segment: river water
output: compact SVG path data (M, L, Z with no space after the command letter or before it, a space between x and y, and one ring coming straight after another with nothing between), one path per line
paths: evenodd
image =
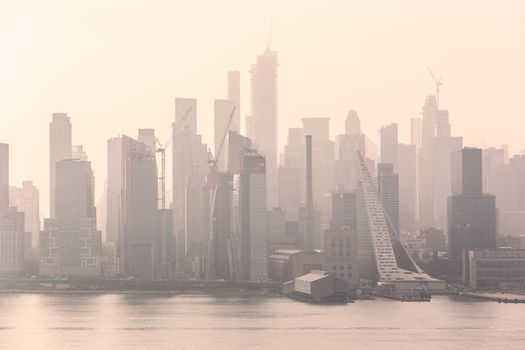
M0 349L193 349L317 349L525 349L525 304L503 304L481 301L470 301L450 296L435 296L430 303L405 303L388 300L361 301L343 306L324 306L301 303L284 298L206 295L96 294L0 294Z

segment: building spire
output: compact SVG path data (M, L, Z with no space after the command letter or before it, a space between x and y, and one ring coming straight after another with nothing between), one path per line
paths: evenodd
M270 50L271 42L273 31L273 18L272 18L270 23L270 27L269 34L267 42L267 48L268 52Z

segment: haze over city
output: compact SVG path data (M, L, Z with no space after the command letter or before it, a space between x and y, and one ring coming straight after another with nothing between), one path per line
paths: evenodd
M523 136L525 109L525 3L516 1L370 1L260 1L22 1L0 1L0 349L288 349L294 347L305 349L521 349L525 343L525 144Z
M11 176L15 185L31 177L41 190L43 213L48 213L48 175L42 169L47 166L47 157L34 157L34 149L46 149L48 140L46 129L52 112L67 112L75 122L74 139L88 151L97 179L97 199L101 195L106 169L105 140L119 134L134 134L138 128L154 128L162 141L168 138L174 114L174 96L195 97L199 102L199 132L213 149L213 99L225 98L226 70L238 70L241 74L241 123L244 131L244 117L249 111L249 70L255 55L265 50L272 27L271 46L279 54L279 150L284 145L288 127L299 126L301 117L331 117L331 136L341 133L348 110L356 108L362 120L363 131L377 142L379 127L392 122L399 122L400 140L409 142L409 119L419 115L424 98L436 89L426 67L443 80L441 90L442 106L450 110L454 133L465 136L465 144L475 146L508 144L514 152L525 148L520 129L513 127L525 115L523 82L525 78L525 4L519 1L480 2L458 1L287 2L205 1L188 2L96 1L81 3L62 1L1 1L0 6L0 41L3 45L0 60L0 115L5 126L0 129L0 139L10 144L12 155Z

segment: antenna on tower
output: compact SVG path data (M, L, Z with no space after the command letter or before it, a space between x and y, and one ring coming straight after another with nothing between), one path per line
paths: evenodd
M436 86L436 101L438 109L439 109L439 93L440 87L442 84L441 79L443 78L440 76L438 81L430 69L431 68L427 68Z
M267 43L267 50L270 50L270 46L272 37L273 27L273 19L272 17L270 24L270 29L268 38Z

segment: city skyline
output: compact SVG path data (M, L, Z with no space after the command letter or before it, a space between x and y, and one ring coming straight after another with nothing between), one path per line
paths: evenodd
M303 117L330 117L330 139L343 131L346 113L355 108L361 117L363 131L377 143L379 127L395 122L399 124L400 142L408 142L410 118L418 116L425 96L434 92L435 87L426 67L443 78L440 94L440 107L449 109L453 135L463 135L465 145L484 147L508 143L513 154L525 147L516 128L491 128L494 117L508 125L523 114L523 92L519 83L525 76L525 70L520 63L525 56L524 25L519 19L520 3L506 2L498 7L480 3L475 7L447 2L438 5L426 3L412 11L411 2L383 3L377 9L367 5L336 5L329 7L313 4L304 5L300 13L295 14L293 4L246 5L241 3L207 4L217 15L212 20L207 16L189 22L177 15L178 4L164 4L155 9L138 2L125 7L120 18L122 26L118 30L108 18L121 10L117 3L105 6L100 3L78 7L54 2L43 10L38 3L28 7L12 2L2 3L0 32L7 46L0 70L4 78L0 84L0 115L6 116L9 127L0 129L0 139L11 146L11 183L18 186L25 180L32 180L41 191L43 215L49 211L48 173L42 171L44 159L36 159L34 163L22 162L36 149L47 147L47 134L41 131L53 112L66 112L75 126L74 137L76 143L82 143L90 156L98 182L96 200L101 197L106 172L105 140L122 134L135 135L137 128L154 128L161 140L168 138L174 117L174 97L197 98L199 121L198 130L207 146L213 147L213 100L227 98L227 71L240 71L241 129L245 135L245 117L251 107L249 69L256 56L263 53L268 45L279 54L279 152L283 151L288 127L299 127ZM158 23L147 28L132 26L143 16L146 21L158 17ZM331 17L334 21L308 26L317 16ZM90 18L100 24L94 32L86 31ZM382 20L390 29L388 33L378 26ZM286 20L293 20L296 29L287 28ZM30 142L14 136L24 132ZM228 39L216 42L212 39L217 35ZM472 12L466 25L461 25L466 15ZM473 117L476 121L477 128L470 128ZM150 53L135 52L137 46ZM212 57L215 64L206 63ZM14 24L12 18L22 19Z
M360 349L519 349L525 344L525 275L525 88L525 2L507 0L486 2L442 0L310 1L194 1L96 0L85 2L62 0L0 0L0 348L34 349L175 349L342 349L350 346Z

